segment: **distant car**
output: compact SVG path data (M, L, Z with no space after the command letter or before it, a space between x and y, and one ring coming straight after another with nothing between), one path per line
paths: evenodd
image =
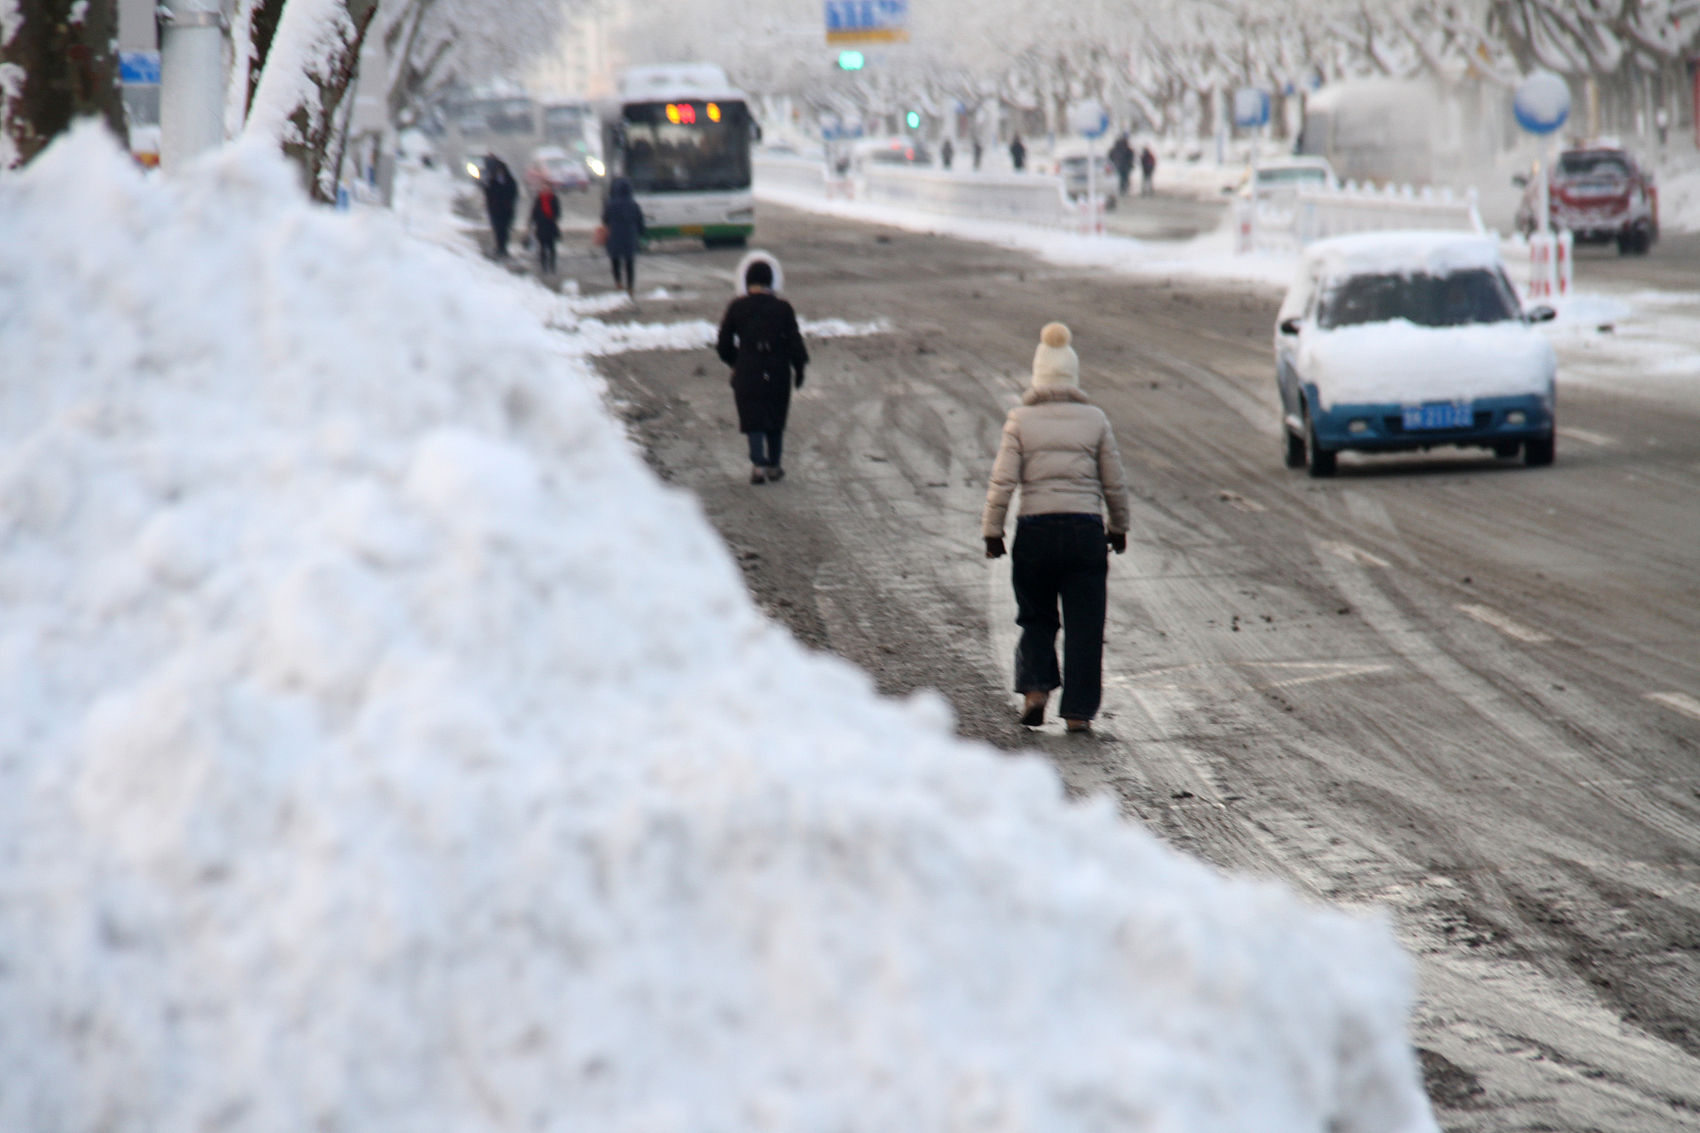
M1552 228L1569 230L1577 242L1616 242L1621 254L1646 253L1659 236L1658 197L1652 173L1642 168L1626 150L1616 145L1601 144L1565 149L1548 171ZM1526 189L1515 218L1516 228L1526 235L1533 232L1538 222L1538 181L1518 177Z
M546 183L559 192L588 191L592 179L582 158L570 154L560 146L542 146L532 152L523 176L527 185L534 194Z
M1338 182L1330 163L1324 158L1316 156L1296 156L1261 162L1254 171L1248 168L1232 191L1241 197L1249 199L1254 191L1260 200L1276 202L1291 202L1300 191L1308 189L1327 189L1336 187Z
M1549 465L1554 459L1556 361L1550 342L1531 325L1555 316L1548 306L1523 312L1492 237L1458 232L1377 232L1338 237L1310 244L1277 316L1274 345L1287 467L1308 467L1311 476L1332 476L1340 451L1393 452L1448 446L1489 448L1502 458L1522 454L1528 466Z
M851 152L851 163L858 171L868 165L925 166L932 164L932 156L920 140L912 137L897 136L893 137L864 139L854 143Z

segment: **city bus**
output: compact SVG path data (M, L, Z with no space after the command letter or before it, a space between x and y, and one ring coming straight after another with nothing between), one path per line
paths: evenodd
M706 64L672 64L629 68L620 75L618 94L601 107L603 154L609 181L622 175L630 180L651 238L695 237L712 246L745 244L754 227L751 149L757 131L743 94L733 89L720 67Z

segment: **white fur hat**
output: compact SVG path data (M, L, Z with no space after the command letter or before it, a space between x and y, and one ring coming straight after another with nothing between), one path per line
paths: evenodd
M747 294L746 273L752 264L758 262L766 262L773 272L773 282L769 290L776 292L781 291L783 286L783 273L778 258L764 250L757 249L749 252L741 259L735 269L734 278L735 294L741 296Z
M1033 363L1032 384L1033 389L1044 389L1068 387L1079 388L1079 366L1078 359L1070 344L1072 336L1068 326L1055 322L1045 326L1041 333L1041 341L1036 350Z

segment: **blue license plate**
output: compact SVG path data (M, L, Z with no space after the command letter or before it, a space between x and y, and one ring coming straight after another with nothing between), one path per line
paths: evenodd
M1440 403L1405 407L1403 411L1403 427L1408 430L1431 430L1465 428L1473 426L1473 413L1468 403Z

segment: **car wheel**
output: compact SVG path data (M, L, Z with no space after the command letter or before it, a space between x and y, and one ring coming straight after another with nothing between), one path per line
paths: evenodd
M1336 452L1322 448L1317 442L1314 425L1307 411L1305 419L1306 429L1305 447L1308 473L1313 478L1323 478L1333 476L1336 470Z
M1306 466L1306 439L1283 426L1284 446L1284 466L1290 469L1296 469Z
M1620 234L1616 240L1617 248L1620 255L1628 255L1632 250L1634 237L1630 234Z
M1530 467L1550 466L1555 460L1555 438L1551 433L1543 437L1525 442L1524 447L1525 464Z

